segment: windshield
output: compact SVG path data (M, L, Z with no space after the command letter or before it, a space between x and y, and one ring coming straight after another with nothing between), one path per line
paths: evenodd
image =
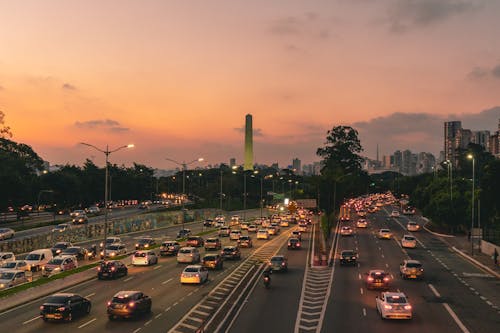
M67 302L68 298L67 296L52 296L48 298L47 297L46 303L63 304L65 304Z
M277 257L273 258L271 258L271 262L279 262L283 261L283 258Z
M130 301L130 297L113 297L112 301L113 303L117 303L124 304L129 302Z
M184 272L197 272L199 271L197 267L189 267L185 268Z
M119 248L119 246L115 245L110 245L112 246L107 246L106 249L109 250L118 250Z
M414 241L415 239L415 238L410 236L406 236L405 239L405 240L410 241Z
M142 252L143 253L137 252L134 254L134 257L146 257L146 253Z
M387 302L390 303L398 303L402 304L407 303L406 298L402 296L387 296L386 299Z
M62 252L64 253L76 253L78 252L78 248L67 248L67 249Z
M419 268L423 266L419 263L407 263L406 267L407 266L409 268Z
M40 260L41 255L39 254L28 254L28 256L24 259L29 260Z
M52 259L47 263L49 264L60 265L62 263L63 259L62 259L56 258L58 259Z
M354 252L352 251L343 251L342 254L344 256L350 256L354 255Z
M14 268L16 267L16 263L14 262L8 262L10 263L6 263L2 264L1 268Z
M13 278L14 274L14 273L7 272L3 272L1 273L0 274L0 279L3 280L11 280Z
M187 254L191 253L191 250L190 249L182 249L178 252L185 254Z
M66 244L60 243L58 243L54 245L54 248L65 248L67 247Z
M205 256L204 259L206 261L212 261L216 260L216 257L214 256Z

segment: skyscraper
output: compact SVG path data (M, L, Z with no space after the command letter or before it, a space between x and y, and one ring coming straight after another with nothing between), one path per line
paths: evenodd
M244 164L244 170L253 170L253 135L252 116L251 114L247 114L245 118L245 141Z
M292 168L296 174L300 174L301 172L301 160L297 158L294 158L292 161Z
M460 142L459 138L460 136L460 132L462 128L461 121L453 121L449 122L444 122L444 145L445 159L450 160L455 167L457 164L457 149L460 148Z

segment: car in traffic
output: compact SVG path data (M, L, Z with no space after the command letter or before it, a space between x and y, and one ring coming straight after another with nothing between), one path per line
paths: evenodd
M358 219L356 223L356 227L359 228L367 228L368 224L368 221L365 219Z
M298 227L298 231L302 233L303 232L307 232L307 223L304 223L300 222Z
M241 259L241 253L238 247L236 246L225 246L221 251L221 257L224 259L237 260Z
M402 239L401 240L401 246L404 248L416 248L417 244L417 241L415 237L411 235L403 235Z
M163 241L159 249L160 253L160 256L164 256L177 255L178 252L180 248L181 247L179 242L171 240Z
M157 244L156 243L155 240L150 236L146 236L138 239L138 240L135 244L135 249L137 250L148 249L152 247Z
M69 247L70 247L73 245L69 242L57 242L51 249L53 256L59 255L61 252Z
M340 230L340 235L343 236L352 236L354 232L353 233L353 229L349 226L342 226Z
M189 229L182 229L178 231L177 235L177 239L183 238L187 237L191 235L191 230Z
M239 240L240 237L242 233L241 234L241 230L237 229L233 230L230 231L229 239L232 240L237 240L235 241Z
M97 206L91 206L87 208L86 211L87 214L98 215L100 212L100 208Z
M357 259L358 257L357 252L354 250L342 250L339 256L340 263L341 267L343 265L354 265L357 263Z
M210 237L205 240L204 246L206 251L213 250L220 250L222 246L221 240L218 238L214 237Z
M296 238L300 240L301 241L302 241L301 232L297 231L299 230L295 230L290 232L290 237L292 238Z
M0 265L8 262L12 262L16 260L16 258L13 252L0 252Z
M15 260L13 261L5 262L0 265L0 271L5 270L13 270L28 271L29 269L29 267L27 263L23 260Z
M15 232L13 229L9 228L0 228L0 240L4 240L13 238L15 234Z
M272 226L268 226L267 229L267 231L269 235L277 235L278 231L277 231L276 227L271 225Z
M400 217L400 212L396 210L393 210L390 215L391 217L396 218Z
M378 296L376 298L376 305L377 311L380 315L382 319L412 319L412 307L408 301L406 295L401 292L383 292Z
M91 310L91 302L89 299L73 293L57 293L48 297L40 307L40 315L44 322L51 320L58 320L71 321L78 316L88 315Z
M385 290L389 289L390 283L390 274L387 272L383 270L379 269L373 269L375 270L370 270L366 275L366 288L370 290L371 289L385 289Z
M177 262L180 263L196 263L200 262L200 253L197 247L181 247L177 254Z
M94 254L87 250L86 248L78 246L70 246L60 252L60 255L64 255L75 256L77 260L86 260L91 258Z
M76 257L72 256L56 256L49 260L42 268L42 276L48 277L65 271L73 269L78 267L78 263Z
M420 230L420 225L415 222L411 221L410 220L407 224L407 230L411 232L415 232Z
M416 213L416 209L415 208L411 206L408 206L403 209L403 214L406 215L414 215Z
M132 265L136 266L143 265L149 266L150 265L157 264L158 262L158 258L155 252L151 250L138 250L133 254L132 259Z
M84 213L82 214L80 214L72 218L72 223L76 225L81 224L87 224L88 222L88 218L86 214Z
M231 230L228 226L223 226L219 228L218 232L218 236L221 237L229 237Z
M301 249L301 241L297 238L289 238L287 243L287 247L289 250L292 249Z
M105 250L101 252L101 256L103 256L106 258L111 258L126 254L127 253L127 249L124 244L118 243L116 244L108 245L105 249Z
M282 219L279 224L280 227L289 227L289 220L287 219Z
M204 245L204 240L202 237L198 236L191 236L187 238L186 246L199 247L203 247Z
M75 210L71 212L70 215L71 218L74 218L80 215L84 215L86 214L84 210Z
M423 279L424 277L424 270L423 266L420 261L407 259L402 262L399 267L400 272L400 276L404 279Z
M24 259L26 263L27 263L30 268L28 268L32 271L39 271L47 262L53 258L53 255L51 249L40 249L30 252Z
M250 232L254 233L252 232L257 232L257 225L253 224L249 224L247 230L247 232L251 233Z
M203 223L203 226L206 227L213 227L215 222L213 221L215 220L209 219L205 219Z
M253 243L251 237L247 235L241 235L237 241L238 247L245 248L251 248L253 247Z
M270 236L267 230L267 229L260 229L257 231L257 235L256 238L258 239L262 239L267 240L271 237Z
M28 280L26 276L26 271L24 270L2 269L0 272L0 290L3 290L9 288L28 282Z
M205 266L199 265L190 265L186 267L185 267L180 277L180 282L181 284L192 283L197 284L201 284L207 281L208 281L208 270Z
M208 254L203 257L202 261L202 265L207 268L210 269L217 269L215 270L223 269L223 258L218 254Z
M131 318L141 314L146 314L151 312L152 304L151 298L140 291L120 291L113 296L113 297L107 304L107 313L109 321L119 318Z
M272 270L272 271L283 272L287 272L288 270L288 261L285 255L276 255L272 257L271 258L268 264L268 268Z
M392 231L391 233L390 229L383 228L379 230L378 233L377 237L380 239L391 239L392 237Z
M62 223L57 225L52 229L52 232L56 233L59 232L61 233L66 231L70 229L71 228L70 224L66 223Z
M113 279L117 278L121 276L126 276L128 273L128 269L126 265L121 261L115 260L110 261L105 261L101 262L97 268L97 276L99 280L107 278Z
M114 237L107 237L105 243L105 247L110 246L108 245L120 244L122 243L121 238L113 236ZM100 244L101 249L104 245L104 244L102 241Z

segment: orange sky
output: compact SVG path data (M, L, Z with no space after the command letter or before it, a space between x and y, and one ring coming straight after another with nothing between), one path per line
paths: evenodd
M256 162L287 166L295 156L308 163L318 159L314 152L322 145L327 130L335 126L390 116L397 112L431 114L446 120L449 115L477 114L483 110L499 105L500 77L500 45L498 41L500 1L435 0L415 1L391 0L375 2L360 0L290 1L207 1L194 3L183 1L14 1L0 0L0 106L16 140L30 145L51 164L68 163L81 164L87 157L96 156L95 163L102 164L103 157L76 143L85 141L101 147L135 143L134 151L120 152L112 158L117 164L136 162L159 168L173 167L164 157L182 161L202 156L214 164L235 157L242 162L244 115L250 112L254 117ZM374 157L373 142L383 142L384 138L370 138L369 127L363 135L367 155ZM419 149L423 135L412 134L412 149ZM439 152L441 141L429 148Z

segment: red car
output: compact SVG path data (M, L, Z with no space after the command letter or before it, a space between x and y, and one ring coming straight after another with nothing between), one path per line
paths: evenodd
M187 240L186 246L199 247L205 246L204 245L204 240L202 237L196 236L189 236Z

